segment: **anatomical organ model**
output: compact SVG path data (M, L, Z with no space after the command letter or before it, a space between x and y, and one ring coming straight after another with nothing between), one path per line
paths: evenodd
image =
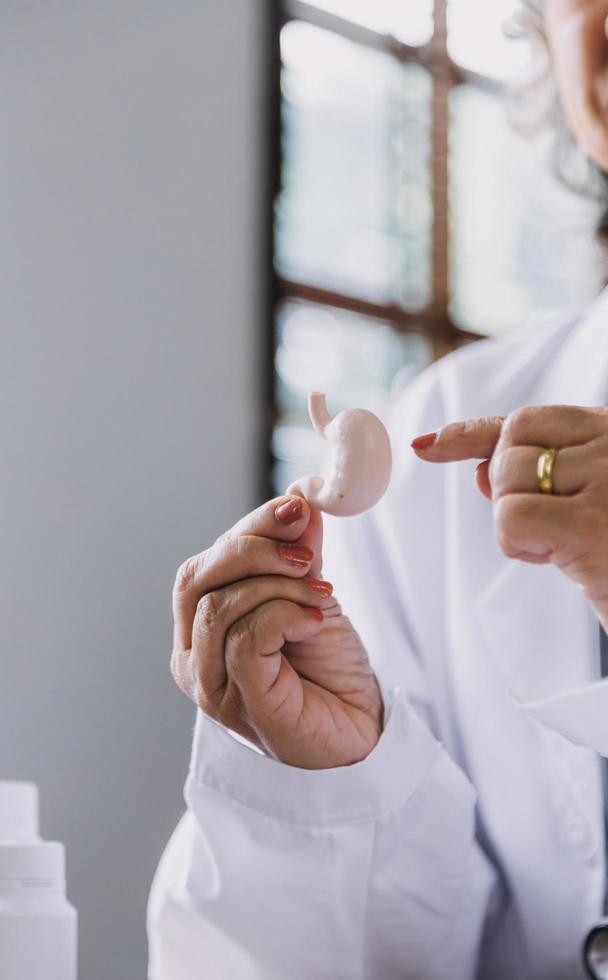
M328 471L324 477L314 476L299 479L288 488L287 493L302 496L318 509L326 513L338 516L350 516L362 513L372 507L381 499L389 484L392 470L392 460L389 436L380 419L370 411L363 409L350 409L341 412L332 419L327 410L325 395L319 391L309 394L309 413L314 429L330 443L331 449Z

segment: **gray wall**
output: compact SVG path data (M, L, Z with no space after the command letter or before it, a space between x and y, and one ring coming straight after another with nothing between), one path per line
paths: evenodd
M259 229L261 152L260 117L263 24L263 0L4 0L0 6L0 592L0 776L33 778L41 787L43 833L68 845L69 894L81 913L81 977L85 980L139 980L145 973L144 909L155 862L182 808L181 789L187 766L193 712L169 678L170 591L176 566L251 507L256 492L259 462L258 402L260 343Z

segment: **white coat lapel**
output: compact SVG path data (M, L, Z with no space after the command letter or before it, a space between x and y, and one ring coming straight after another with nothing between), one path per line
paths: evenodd
M559 695L562 691L587 684L593 677L596 669L597 627L593 616L578 587L552 566L536 566L505 559L501 564L500 569L478 600L477 609L480 624L490 648L499 661L504 677L506 692L519 702L539 701Z
M475 604L479 620L488 642L502 662L508 689L516 698L526 702L552 697L570 688L586 684L594 677L597 626L593 613L578 587L552 566L533 566L506 558L497 550L496 569ZM523 395L521 404L575 404L585 406L601 406L608 403L608 292L604 291L580 322L570 331L541 375Z
M487 640L503 664L509 689L515 697L524 701L537 701L589 682L594 676L597 626L591 609L577 586L553 566L530 565L504 557L497 551L496 570L476 602L477 612ZM568 404L588 406L606 405L608 392L608 291L604 291L580 322L570 331L541 375L526 392L520 392L521 404L538 405Z
M573 716L582 730L585 726L585 707L568 703L572 695L562 698L564 692L597 688L599 637L597 619L578 586L552 566L535 566L505 558L496 547L496 566L475 602L475 617L489 653L494 656L504 679L505 697L510 696L522 713L537 720L538 747L549 770L554 769L557 783L570 800L572 811L585 814L588 828L596 827L589 839L590 854L598 845L602 794L596 755L577 746L583 745L602 750L602 745L572 729ZM608 405L608 293L604 291L585 317L568 333L541 372L531 371L529 390L516 389L521 404L576 404L584 406Z

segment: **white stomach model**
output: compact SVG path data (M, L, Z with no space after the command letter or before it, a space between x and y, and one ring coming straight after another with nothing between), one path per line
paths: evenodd
M380 419L370 411L363 409L342 410L333 420L327 411L325 393L314 392L309 395L309 414L315 430L331 444L332 450L327 475L307 477L296 481L288 488L287 493L302 496L318 509L326 513L338 516L352 516L368 510L380 500L389 485L392 469L392 456L389 436Z

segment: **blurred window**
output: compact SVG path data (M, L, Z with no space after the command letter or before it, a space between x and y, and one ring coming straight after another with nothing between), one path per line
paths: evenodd
M274 486L280 493L293 477L315 468L322 445L307 423L306 392L313 389L327 390L332 413L347 405L377 407L430 361L464 342L519 326L533 314L586 302L599 288L599 262L593 235L596 208L560 185L552 175L544 141L522 138L509 125L504 104L504 83L522 74L530 57L529 43L507 38L502 25L518 7L515 0L339 0L282 0L280 25L281 183L275 204L274 259L278 295L275 322Z

